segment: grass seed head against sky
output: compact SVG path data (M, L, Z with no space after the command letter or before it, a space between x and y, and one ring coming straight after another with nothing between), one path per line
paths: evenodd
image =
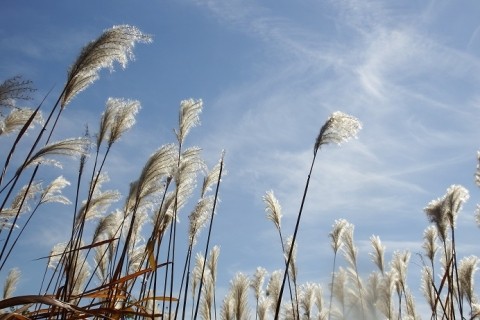
M366 273L374 269L368 258L370 234L378 234L386 245L388 253L406 248L420 253L423 229L429 224L423 210L430 200L443 196L450 184L462 184L472 195L458 218L458 255L479 254L477 244L480 234L473 217L479 193L473 179L480 133L480 3L473 1L295 1L163 1L133 2L121 1L33 2L20 0L3 4L0 26L0 81L18 74L34 81L36 100L26 103L35 106L52 87L54 92L47 97L46 106L51 105L64 84L69 66L74 62L82 47L113 25L130 24L153 36L153 44L138 44L134 49L136 59L123 70L117 65L113 73L102 71L96 84L74 98L61 120L56 139L81 136L86 123L94 133L108 97L138 99L142 105L135 128L118 142L107 165L112 187L126 193L130 182L136 179L147 157L162 144L174 141L180 101L188 98L203 99L202 126L193 129L186 144L200 146L210 167L214 165L225 148L228 174L223 181L213 239L222 249L219 264L219 285L228 286L228 281L237 270L252 274L260 264L271 271L282 268L282 255L273 224L266 219L262 197L267 190L274 190L283 208L283 232L292 233L318 131L332 112L339 110L359 118L363 125L357 139L339 146L329 145L321 148L315 166L298 239L299 276L301 280L328 282L332 255L329 246L328 234L335 219L344 218L355 224L355 237L360 248L361 266ZM24 242L22 255L11 261L11 265L25 265L35 258L46 255L53 244L65 240L61 225L71 220L70 209L59 207L58 212L45 212ZM47 179L62 174L75 176L74 165L59 172L44 171L42 178ZM421 262L413 255L411 273ZM28 274L19 285L28 289ZM419 282L410 284L415 293ZM180 223L188 224L186 214Z

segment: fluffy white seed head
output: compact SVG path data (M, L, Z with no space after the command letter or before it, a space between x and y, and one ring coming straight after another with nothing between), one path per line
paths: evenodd
M343 219L338 219L340 220L335 220L332 231L329 235L331 239L331 246L335 254L336 254L343 243L342 240L345 229L348 225L349 224L347 220Z
M180 145L182 145L186 137L191 129L201 123L199 116L202 110L203 106L203 102L201 99L197 100L191 99L181 101L180 105L179 122L179 129L176 133L177 139Z
M6 299L12 297L17 285L19 280L20 280L21 273L19 269L18 268L14 268L9 271L9 272L5 281L3 291L3 299Z
M265 195L264 197L263 195L263 200L266 206L265 210L267 214L267 219L268 219L273 222L277 230L281 230L281 226L282 210L281 206L279 202L275 196L273 191L267 191Z
M359 120L352 116L339 111L335 111L337 112L332 113L326 122L322 127L318 136L315 143L314 150L315 154L321 146L327 144L333 143L340 144L349 140L357 135L362 126Z
M149 43L153 39L147 35L142 33L138 28L127 25L119 25L106 30L99 38L91 42L84 47L74 64L70 67L67 78L67 82L61 104L63 108L79 93L85 89L99 78L99 71L105 67L113 71L114 63L118 62L124 69L129 61L134 59L133 48L136 43Z

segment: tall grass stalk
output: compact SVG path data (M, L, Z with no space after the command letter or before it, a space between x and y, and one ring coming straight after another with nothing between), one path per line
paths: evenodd
M289 251L279 296L276 306L274 319L278 319L285 283L289 268L292 255L295 244L303 209L307 194L311 176L318 151L323 144L336 143L338 144L354 137L361 128L360 122L355 118L340 112L334 112L322 127L314 145L314 152L307 178L294 230L291 247Z

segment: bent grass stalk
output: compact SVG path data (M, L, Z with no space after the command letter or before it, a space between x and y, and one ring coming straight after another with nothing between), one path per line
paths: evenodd
M289 251L279 296L276 306L274 319L278 319L285 283L293 251L295 244L303 209L307 194L311 176L318 151L322 145L328 144L333 142L338 144L348 140L356 135L361 128L360 122L355 118L341 112L334 112L322 127L314 145L314 152L312 160L306 182L297 219L294 230L291 247Z

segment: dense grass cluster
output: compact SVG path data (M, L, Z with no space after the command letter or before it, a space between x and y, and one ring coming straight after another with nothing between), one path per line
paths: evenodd
M317 155L328 144L340 144L357 135L362 126L356 118L341 112L334 112L321 128L313 148L313 154L293 235L287 237L282 227L282 208L273 191L266 192L263 198L267 217L274 224L286 263L278 270L269 272L260 266L253 275L236 274L226 295L218 300L216 289L219 248L210 244L220 186L224 172L223 152L215 166L209 171L198 147L189 147L186 141L192 128L198 125L203 102L192 99L181 101L175 142L162 146L151 155L123 197L115 190L104 190L109 153L133 125L141 102L122 98L109 98L94 135L86 132L84 137L50 141L64 110L74 97L97 80L101 69L112 69L117 62L123 67L133 58L133 48L136 43L147 43L152 40L135 27L121 25L107 30L96 40L86 45L70 69L62 91L51 107L42 102L34 109L17 107L18 102L31 99L32 83L18 76L4 80L0 85L0 139L11 142L9 146L2 142L3 164L0 179L0 271L6 274L5 268L34 215L43 207L52 203L73 204L69 238L53 247L46 260L45 270L39 291L27 296L15 296L14 291L21 274L17 268L8 271L0 304L2 318L37 319L66 318L237 319L420 319L407 279L410 251L395 251L390 262L384 260L385 247L378 236L371 236L371 257L375 269L366 277L358 271L358 251L354 239L354 225L343 219L336 220L331 231L332 265L331 282L322 287L319 283L298 283L298 266L296 261L297 239L303 208ZM433 319L480 319L480 307L474 288L474 275L477 269L478 257L457 257L455 240L456 218L470 193L461 185L452 185L441 198L432 201L423 209L431 224L424 231L422 280L421 287ZM61 166L61 156L78 158L78 177L70 183L62 175L47 184L37 181L37 173L48 165ZM189 226L188 235L177 231L177 222L180 215L188 215ZM64 196L61 191L70 184L74 190L74 200ZM202 228L208 232L200 244L198 236ZM180 237L186 238L187 248L178 245ZM476 172L476 182L480 187L480 171ZM342 254L345 262L337 261ZM32 134L26 139L26 131Z

